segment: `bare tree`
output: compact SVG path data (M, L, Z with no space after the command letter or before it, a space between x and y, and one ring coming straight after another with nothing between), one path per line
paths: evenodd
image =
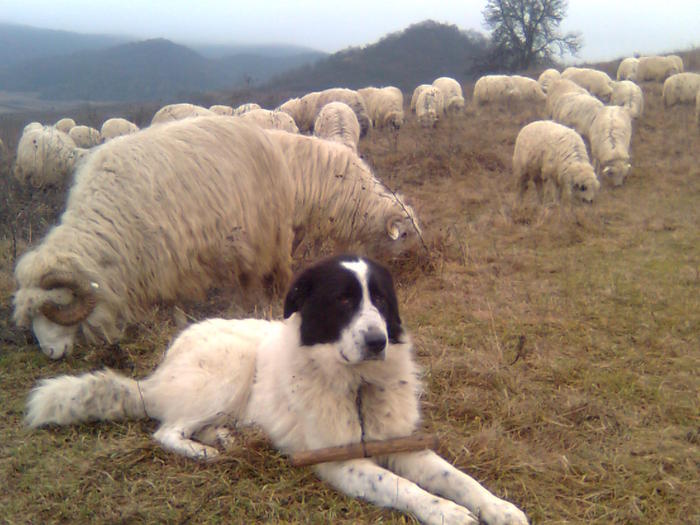
M488 0L483 14L486 27L490 29L494 55L494 59L502 66L512 70L525 69L535 64L552 62L555 55L562 56L566 53L576 55L582 45L582 39L579 33L569 33L562 35L558 29L566 14L568 6L567 0Z

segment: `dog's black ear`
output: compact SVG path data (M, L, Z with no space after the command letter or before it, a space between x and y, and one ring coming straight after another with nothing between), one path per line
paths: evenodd
M305 271L294 280L286 295L284 303L284 318L286 319L296 312L301 310L304 303L311 293L312 284L312 280L309 276L308 271Z

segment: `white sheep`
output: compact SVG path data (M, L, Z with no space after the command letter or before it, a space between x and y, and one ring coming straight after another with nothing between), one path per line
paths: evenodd
M356 153L360 137L360 125L353 110L348 106L341 102L331 102L323 107L321 111L318 115L314 124L314 135L322 139L339 142L350 148Z
M621 106L628 109L632 118L640 118L643 112L644 100L642 89L635 83L629 80L621 80L613 83L613 91L610 102L613 105Z
M696 95L696 100L695 113L696 123L700 128L700 90Z
M431 86L432 87L422 90L416 103L416 116L421 126L426 127L435 127L440 118L444 113L444 102L442 93L438 88Z
M403 95L399 89L392 86L388 86L380 88L370 87L359 89L358 92L362 97L365 104L370 121L373 127L380 129L387 127L398 129L404 124Z
M119 117L115 117L107 120L102 124L100 132L103 141L107 141L117 137L131 134L139 131L139 127L126 119Z
M201 106L188 103L178 103L166 105L156 112L151 121L150 125L193 117L204 116L210 116L216 114Z
M414 89L411 100L410 105L410 109L412 113L416 113L416 104L421 92L429 88L434 87L430 84L421 84Z
M40 243L20 258L14 271L18 287L14 297L14 321L20 326L31 325L44 353L55 359L70 351L79 327L88 340L116 341L127 324L138 320L145 308L154 302L200 298L211 286L235 286L240 283L279 282L283 287L291 273L293 186L287 165L279 150L260 128L224 116L186 119L154 126L109 142L94 150L78 168L60 224L52 228Z
M645 56L639 58L639 62L637 70L637 81L663 81L670 76L682 72L676 59L672 57L656 56Z
M54 125L57 130L67 133L76 125L76 123L73 118L66 117L57 121Z
M34 122L27 125L18 143L14 171L15 178L22 183L38 188L62 184L66 182L81 154L74 141L67 133L60 131L52 126L36 126Z
M546 99L546 96L538 81L531 78L517 75L512 75L511 80L514 86L516 100L523 102L531 102L537 104L543 103Z
M317 113L316 110L316 99L320 93L314 92L308 94L301 98L293 98L288 100L276 108L276 110L284 112L290 115L294 120L300 132L309 132L313 127Z
M213 105L208 108L211 112L218 114L218 115L229 116L233 115L233 110L232 106L216 104L218 105Z
M700 90L700 73L686 72L672 75L664 81L662 94L664 101L666 107L672 106L676 104L691 104L695 102L696 93Z
M684 65L683 61L681 57L677 55L667 55L667 58L673 60L676 66L679 73L683 73L684 71Z
M594 168L600 179L606 178L611 181L614 186L622 185L631 167L629 150L632 132L631 116L626 108L618 106L606 106L598 111L590 129L591 156L593 160Z
M279 129L294 133L298 133L298 129L292 117L287 113L280 111L275 111L259 108L250 110L238 115L237 117L247 122L251 122L265 129Z
M330 88L320 92L312 98L315 103L312 124L320 111L327 103L336 101L345 103L354 110L360 126L360 136L363 137L367 132L370 126L370 121L366 106L363 99L357 91L345 88Z
M569 199L573 198L586 202L592 202L600 186L599 182L590 163L584 142L574 130L552 121L535 121L523 127L516 138L513 157L513 172L518 184L518 198L522 201L530 180L534 183L540 202L543 202L544 184L550 180L554 185L560 200L563 192Z
M332 241L334 251L353 250L380 260L391 259L412 251L421 245L422 233L414 211L399 194L392 191L374 176L368 165L349 148L339 143L313 137L268 129L267 134L280 145L286 158L295 184L295 201L294 226L297 244L303 240L304 244L317 245Z
M549 89L553 82L560 79L561 75L559 71L553 68L550 68L543 71L539 76L537 82L539 83L542 90L546 95Z
M568 67L562 73L562 78L571 80L587 90L591 94L604 102L608 102L612 94L612 80L605 72L589 68Z
M508 103L514 100L517 96L517 91L511 77L506 75L487 75L479 78L474 85L473 97L474 105L479 106L494 103Z
M459 82L453 78L449 77L439 77L433 81L432 85L438 88L442 92L444 104L444 111L447 113L459 113L464 109L465 103L462 88Z
M260 105L256 103L243 103L232 110L232 116L239 116L250 111L254 110L261 109Z
M102 137L100 133L97 129L84 125L77 125L71 129L68 133L75 143L78 148L90 148L97 145L102 142Z
M633 57L629 57L622 60L619 65L617 70L616 79L619 81L623 80L636 81L639 62L639 59Z
M597 113L603 106L601 101L587 93L568 93L561 96L552 111L552 118L557 122L565 125L574 129L584 138L589 139L590 128Z

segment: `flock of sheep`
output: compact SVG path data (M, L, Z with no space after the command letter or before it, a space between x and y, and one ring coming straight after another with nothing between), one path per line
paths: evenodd
M14 171L19 180L39 188L73 178L65 213L40 243L22 256L15 269L18 289L14 297L14 319L19 326L31 326L44 352L55 359L69 352L79 330L89 340L117 341L128 324L137 320L145 308L156 302L200 298L212 286L250 287L284 286L290 277L292 256L302 244L313 249L331 241L336 247L360 246L365 254L384 260L424 246L420 223L410 205L378 179L357 153L359 140L372 127L399 130L405 121L403 92L392 86L359 89L333 88L289 100L270 111L252 102L238 107L173 104L161 108L144 130L121 118L107 120L99 131L64 118L53 125L27 124L19 141ZM683 72L682 60L674 56L622 60L616 82L600 71L582 68L548 69L536 80L521 76L491 75L480 78L474 86L473 103L479 112L495 105L524 101L538 107L550 119L530 123L520 130L514 146L513 169L521 199L532 181L542 202L545 182L551 181L558 193L591 203L604 180L620 186L629 172L632 122L643 113L643 95L636 79L664 80L665 104L700 102L700 74ZM409 107L422 127L433 127L446 115L462 113L466 105L459 82L443 77L414 88Z

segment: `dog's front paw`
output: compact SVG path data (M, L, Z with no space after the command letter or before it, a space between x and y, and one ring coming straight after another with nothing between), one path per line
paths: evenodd
M489 525L528 525L528 520L525 514L513 504L507 501L495 497L492 501L480 508L479 516L480 522Z
M479 525L479 520L473 513L466 508L448 500L436 499L434 503L435 507L430 514L428 519L425 520L426 523L440 525Z

